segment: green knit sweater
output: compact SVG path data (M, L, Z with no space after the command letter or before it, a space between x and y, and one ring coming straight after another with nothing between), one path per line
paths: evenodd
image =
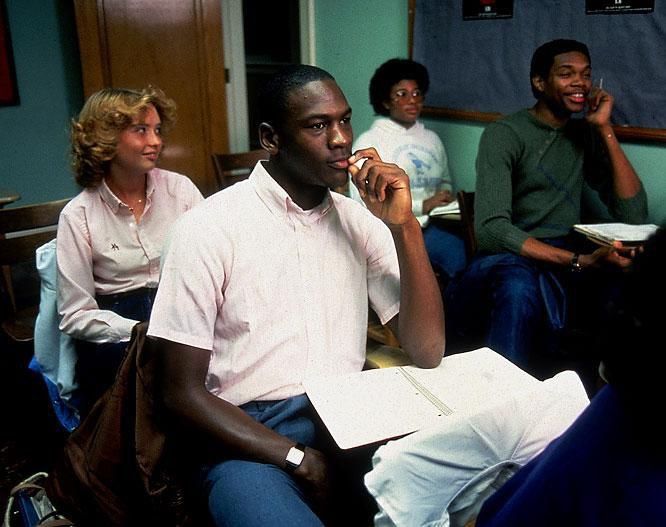
M585 183L598 192L611 217L618 221L629 223L645 223L647 216L647 201L644 189L631 199L620 199L612 192L612 174L605 148L596 132L583 119L572 119L562 128L554 128L538 120L526 108L489 125L482 134L476 162L477 176L475 194L475 227L479 250L495 253L508 252L519 253L527 237L544 238L563 236L569 233L573 225L581 222L581 200Z

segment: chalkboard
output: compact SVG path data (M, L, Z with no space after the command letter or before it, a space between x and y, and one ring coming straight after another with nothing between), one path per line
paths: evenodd
M410 0L410 25L411 57L428 68L432 80L423 114L487 121L532 105L534 100L530 87L529 68L532 53L542 43L557 38L572 38L587 44L591 54L593 77L597 82L603 78L603 87L615 97L613 120L618 136L624 139L666 141L666 10L662 2L656 0L653 13L585 15L585 0L514 0L513 17L479 20L462 20L462 0Z

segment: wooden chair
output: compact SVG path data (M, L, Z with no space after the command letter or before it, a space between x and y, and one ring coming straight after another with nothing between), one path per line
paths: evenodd
M474 227L474 192L462 191L463 190L457 192L457 198L460 208L462 232L466 253L468 263L477 251L477 244Z
M14 282L13 271L21 264L26 267L31 263L30 271L35 269L35 252L37 248L55 237L57 224L61 211L70 199L63 199L39 204L6 209L0 209L0 265L2 269L3 307L3 317L1 328L13 342L29 342L33 341L34 324L39 305L39 299L24 306ZM34 277L39 280L35 270Z
M225 188L237 182L247 178L258 161L269 159L269 154L264 148L250 151L239 153L212 154L212 159L214 164L216 177L219 189Z

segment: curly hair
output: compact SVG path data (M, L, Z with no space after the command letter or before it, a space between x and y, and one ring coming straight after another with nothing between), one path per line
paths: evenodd
M393 58L384 63L376 69L370 81L369 90L370 102L375 112L380 115L389 116L389 110L384 107L384 103L390 99L390 92L392 87L402 80L414 80L423 94L427 93L429 86L429 75L426 67L419 63L409 59Z
M152 104L161 118L162 133L166 134L172 128L176 118L176 106L174 101L166 96L159 88L149 86L142 90L136 90L117 88L105 88L91 95L85 103L77 119L72 120L70 128L72 164L76 182L83 187L96 187L107 173L109 163L115 156L120 133L130 126L134 119L140 115Z

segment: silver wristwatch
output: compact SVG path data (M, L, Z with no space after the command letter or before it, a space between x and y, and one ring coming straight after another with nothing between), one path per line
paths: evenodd
M305 445L298 443L296 445L290 448L287 454L285 461L285 467L288 472L293 472L299 467L303 460L305 455Z

